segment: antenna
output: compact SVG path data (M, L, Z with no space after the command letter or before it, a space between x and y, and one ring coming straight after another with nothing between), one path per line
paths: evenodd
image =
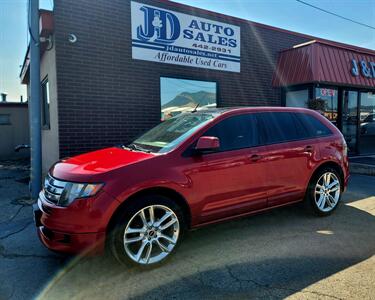
M197 108L199 107L200 103L198 103L192 111L191 113L193 113L197 112Z

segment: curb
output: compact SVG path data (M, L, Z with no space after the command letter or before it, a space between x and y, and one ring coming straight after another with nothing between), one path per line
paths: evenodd
M364 164L358 163L350 163L349 166L349 170L351 174L359 174L364 175L375 176L375 166L373 165Z

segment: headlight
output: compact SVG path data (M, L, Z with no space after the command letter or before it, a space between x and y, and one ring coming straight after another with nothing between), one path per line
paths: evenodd
M72 203L75 199L81 198L85 198L94 196L103 186L103 184L95 184L75 183L67 182L59 200L59 205L66 206L67 206Z

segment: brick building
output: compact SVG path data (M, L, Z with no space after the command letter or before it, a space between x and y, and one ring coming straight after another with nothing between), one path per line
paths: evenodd
M41 36L46 38L41 47L41 82L43 98L42 119L43 171L57 159L75 154L116 144L129 142L136 136L158 123L160 119L188 109L196 104L224 106L285 105L309 107L319 109L342 130L347 139L351 152L355 154L375 153L375 133L368 129L366 137L361 136L365 127L375 120L375 51L325 40L314 37L163 0L139 0L135 1L111 0L54 0L54 12L40 11ZM27 52L21 74L21 82L29 84L29 61Z
M28 104L26 103L1 101L0 104L0 160L26 158L30 156L30 152L28 149L24 149L21 151L15 151L17 146L22 145L29 144L29 132L28 125L29 117Z

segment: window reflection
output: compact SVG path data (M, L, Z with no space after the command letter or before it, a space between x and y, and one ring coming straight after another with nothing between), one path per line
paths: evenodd
M308 107L307 102L308 104L308 89L301 89L303 90L287 91L286 94L286 106L289 107L301 107L306 108Z
M337 126L338 108L338 93L337 89L323 88L316 88L316 97L315 101L319 104L320 104L320 109L323 115L327 118L334 124Z
M217 87L216 82L201 81L181 79L175 78L161 77L160 80L161 115L161 119L164 120L168 119L186 111L192 111L197 105L199 110L205 107L216 107L217 99L216 91Z
M354 91L343 91L343 106L342 111L343 109L342 116L342 132L348 146L350 153L356 153L357 133L358 112L357 109L358 107L357 102L358 92Z
M375 154L375 93L369 93L362 92L360 97L361 101L360 108L360 127L359 150L360 154Z
M42 125L43 129L50 129L50 104L49 89L49 85L48 78L46 78L42 81L41 85L42 99Z

